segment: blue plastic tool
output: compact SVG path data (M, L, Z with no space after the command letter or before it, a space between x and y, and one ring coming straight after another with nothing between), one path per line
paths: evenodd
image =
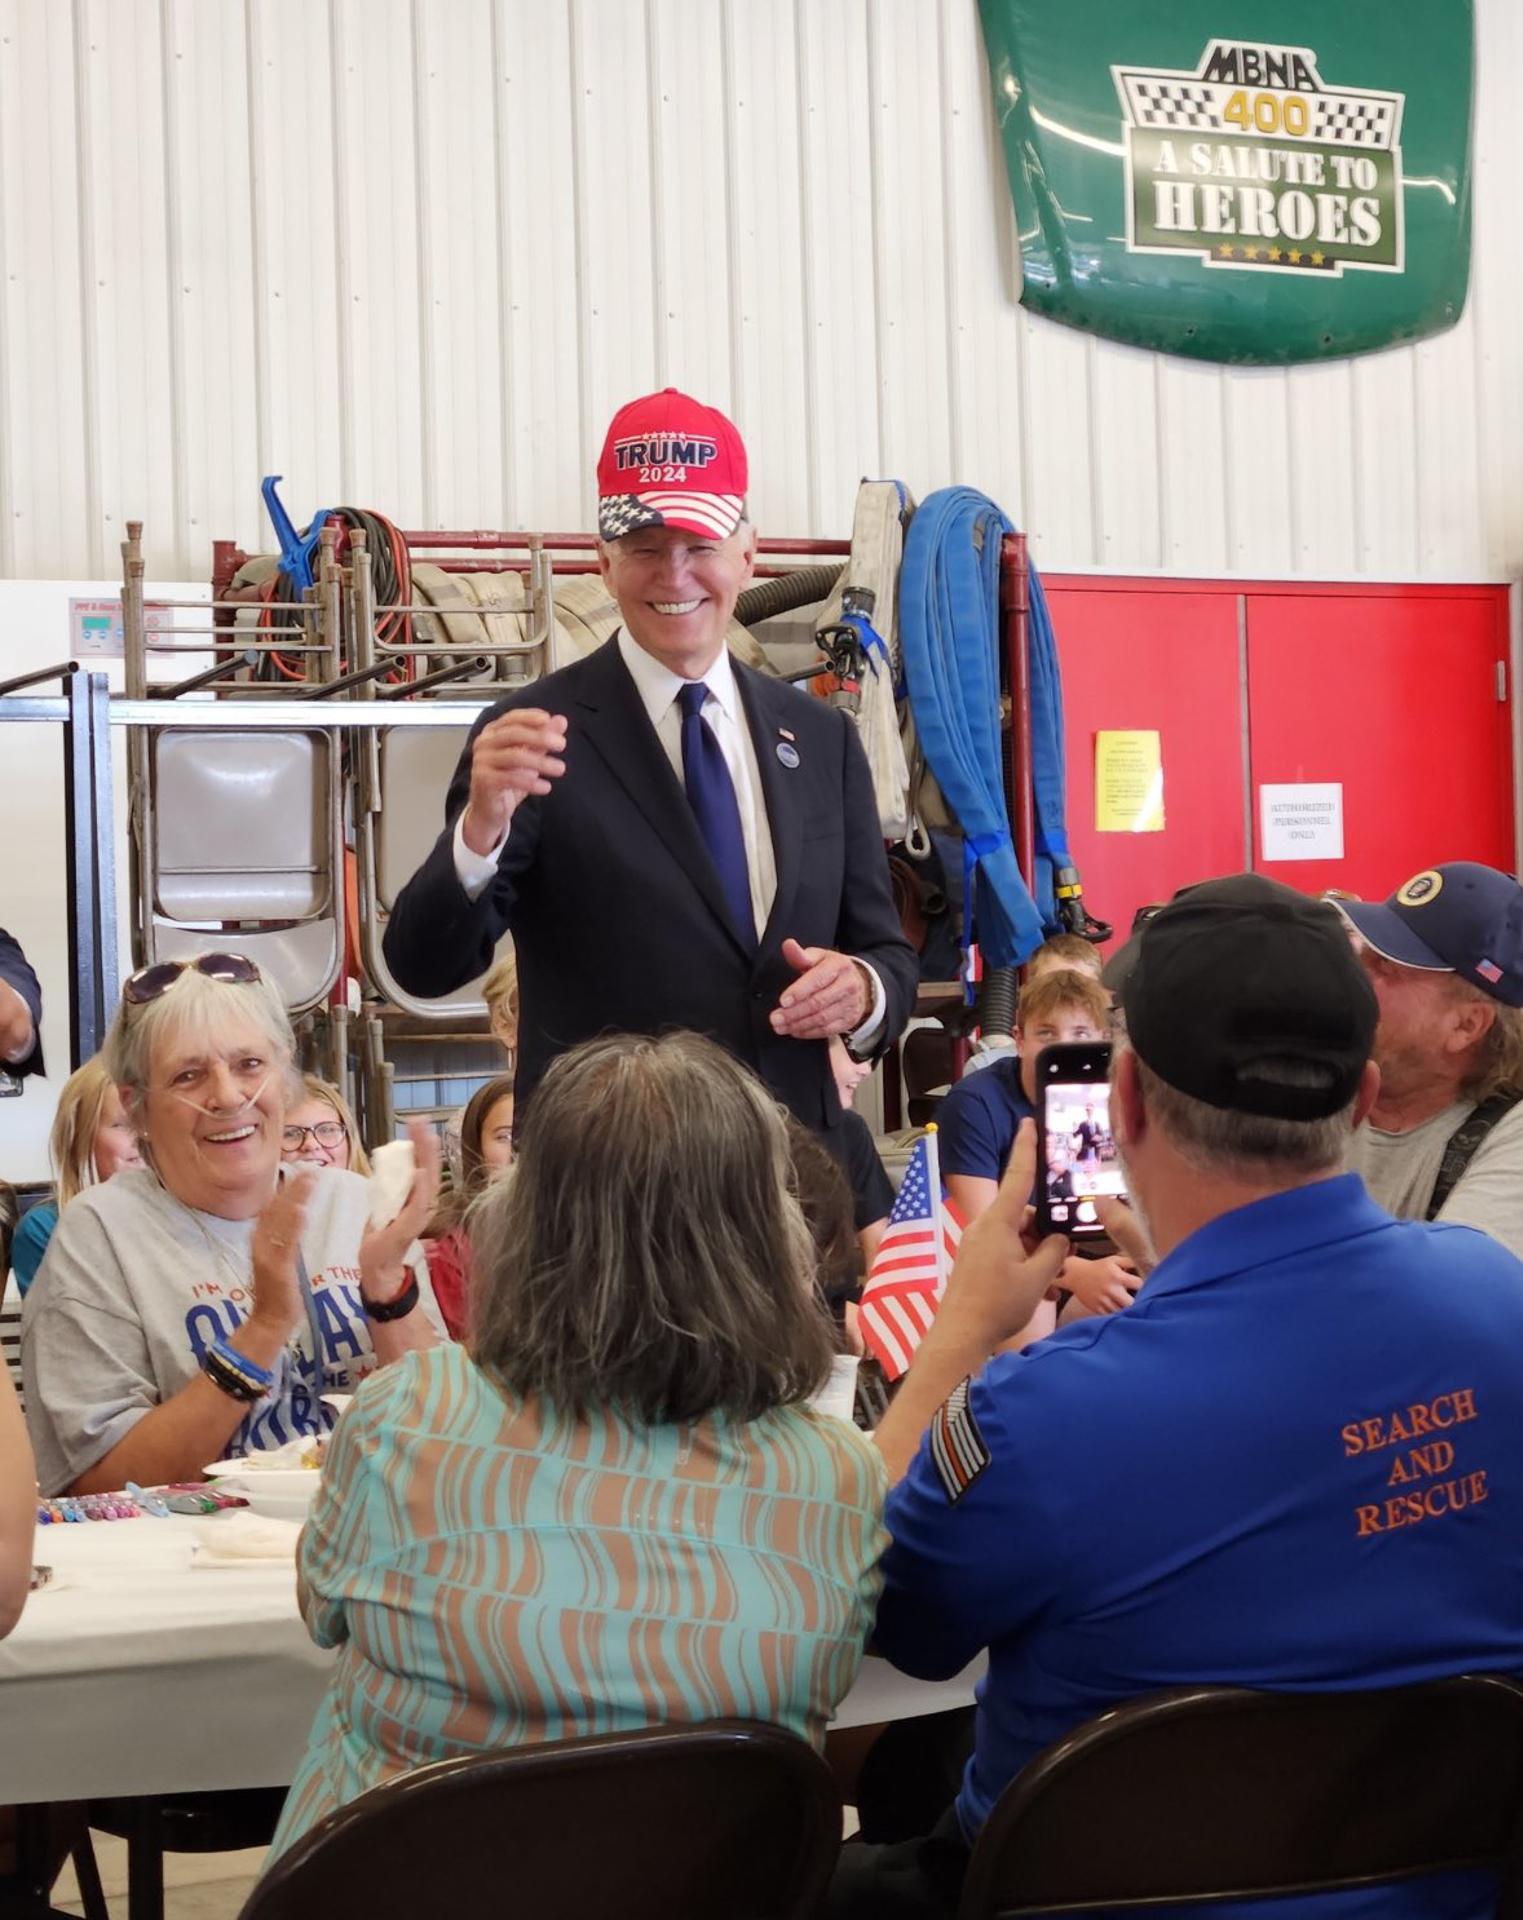
M261 482L261 492L279 544L282 569L299 591L312 586L315 580L312 558L320 542L321 530L331 509L322 509L314 515L304 534L297 532L276 490L283 476L267 474Z

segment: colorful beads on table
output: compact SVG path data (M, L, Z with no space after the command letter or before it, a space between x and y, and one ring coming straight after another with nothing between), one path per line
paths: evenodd
M133 1484L131 1490L38 1500L37 1519L39 1525L130 1519L150 1515L164 1518L171 1514L208 1515L248 1506L247 1498L224 1491L209 1483L175 1483L156 1489L144 1489Z
M67 1496L39 1501L37 1515L38 1525L120 1520L141 1517L142 1509L123 1493L101 1493L78 1496Z

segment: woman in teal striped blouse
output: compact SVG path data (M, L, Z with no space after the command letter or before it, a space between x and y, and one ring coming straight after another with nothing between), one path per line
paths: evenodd
M820 1746L831 1712L855 1679L878 1593L885 1475L875 1450L851 1426L803 1405L829 1372L833 1331L813 1288L811 1241L791 1190L785 1122L760 1081L707 1040L677 1035L596 1040L563 1057L538 1089L515 1170L471 1215L477 1322L471 1351L449 1346L410 1356L366 1381L338 1426L299 1554L302 1608L315 1641L340 1655L274 1842L278 1854L326 1813L399 1772L458 1753L675 1722L735 1716L773 1721Z

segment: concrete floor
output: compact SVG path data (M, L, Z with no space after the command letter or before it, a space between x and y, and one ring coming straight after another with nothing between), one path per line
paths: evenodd
M205 1855L168 1855L165 1862L166 1920L235 1920L258 1874L264 1855L263 1848L248 1851ZM93 1836L96 1857L112 1920L127 1920L127 1866L125 1841L96 1832ZM57 1886L53 1902L61 1911L82 1915L72 1869L67 1867Z

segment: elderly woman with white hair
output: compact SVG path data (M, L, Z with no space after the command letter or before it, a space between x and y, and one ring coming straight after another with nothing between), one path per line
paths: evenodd
M146 1164L78 1195L63 1212L24 1315L22 1348L27 1410L43 1493L84 1492L192 1479L210 1461L326 1432L335 1419L322 1394L346 1390L407 1350L433 1344L443 1334L416 1236L431 1209L439 1156L431 1134L418 1130L419 1170L401 1213L388 1226L368 1230L367 1182L340 1169L281 1171L283 1119L295 1085L292 1031L278 994L245 955L210 954L145 968L129 978L102 1056L142 1142Z

